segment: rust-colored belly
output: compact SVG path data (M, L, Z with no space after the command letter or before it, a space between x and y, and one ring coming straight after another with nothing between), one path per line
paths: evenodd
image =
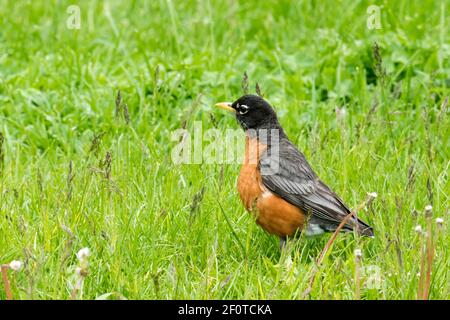
M269 233L277 235L281 237L290 236L303 227L306 218L301 209L289 203L271 192L263 185L258 167L259 158L268 146L258 143L258 140L247 137L246 141L245 156L238 180L238 191L245 208L256 216L256 222Z

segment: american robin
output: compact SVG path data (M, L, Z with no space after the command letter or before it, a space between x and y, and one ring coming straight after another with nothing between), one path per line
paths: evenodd
M304 232L308 236L335 231L342 220L351 212L347 205L324 183L320 180L307 161L305 157L288 138L281 126L271 105L261 97L254 95L244 95L233 103L225 102L215 104L218 107L234 113L238 122L246 133L245 157L239 175L237 188L241 199L246 209L256 215L256 222L265 230L280 237L280 245L283 246L287 237ZM373 229L366 223L353 217L343 226L342 231L355 231L362 235L373 237Z

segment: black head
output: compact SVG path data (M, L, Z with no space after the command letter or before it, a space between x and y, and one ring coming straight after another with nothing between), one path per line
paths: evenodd
M256 95L244 95L232 103L219 103L217 106L235 113L236 118L244 130L251 129L269 129L278 128L279 126L275 112L268 102Z

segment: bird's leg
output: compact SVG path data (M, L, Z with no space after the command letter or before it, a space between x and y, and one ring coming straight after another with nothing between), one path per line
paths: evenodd
M280 251L282 251L286 246L286 237L280 237L280 243L279 241Z

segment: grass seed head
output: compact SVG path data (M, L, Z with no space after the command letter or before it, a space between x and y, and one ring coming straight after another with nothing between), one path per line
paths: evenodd
M130 118L128 106L127 104L124 104L123 108L124 116L127 126L130 122Z
M374 68L374 71L378 79L383 83L386 76L386 71L383 65L383 63L382 56L380 52L380 48L377 42L376 41L373 45Z
M260 87L257 81L255 85L255 90L258 96L262 97L265 95L263 95Z
M370 192L372 193L368 193L369 197L371 197L373 199L377 198L377 193L375 192Z

